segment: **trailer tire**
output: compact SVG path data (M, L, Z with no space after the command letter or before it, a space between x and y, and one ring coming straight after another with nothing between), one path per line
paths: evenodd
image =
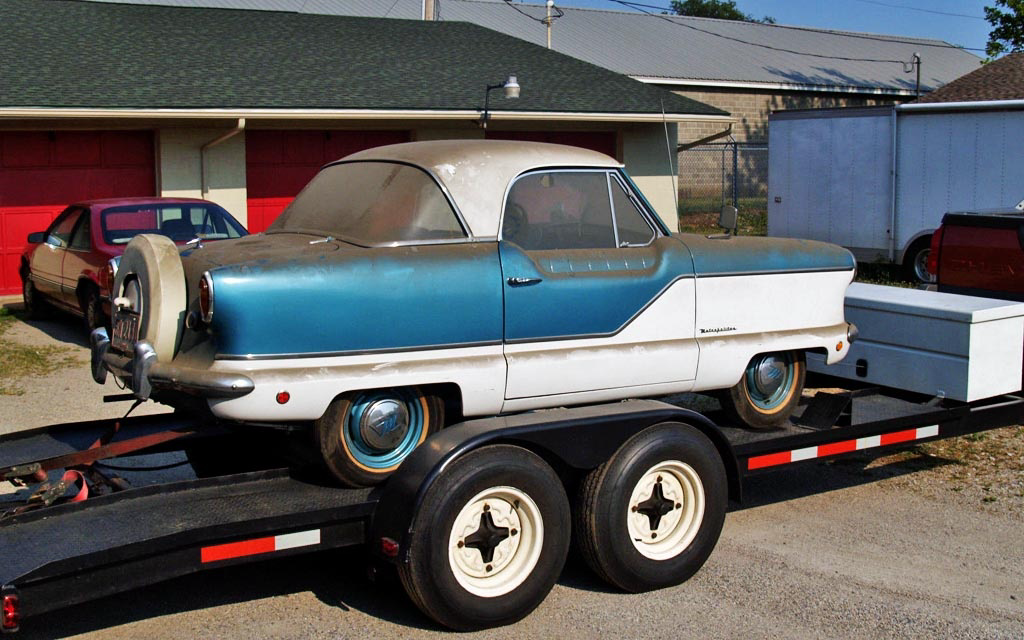
M727 479L720 453L706 436L691 426L678 423L664 423L647 428L626 441L609 460L589 473L581 484L574 519L576 539L586 562L603 580L625 591L640 592L676 585L690 578L705 562L715 547L723 526L727 502Z
M323 461L329 474L344 485L352 487L373 486L386 480L398 467L405 458L431 434L440 429L444 420L444 403L438 396L426 393L418 387L400 387L391 389L366 390L345 394L335 399L315 425L316 435ZM375 430L377 423L387 425L387 430Z
M801 351L782 352L759 354L750 360L739 382L722 394L723 408L730 417L742 425L755 430L766 430L776 428L784 423L798 406L804 385L806 373L805 354Z
M571 522L568 500L559 477L539 456L525 449L509 445L494 445L475 450L454 461L428 489L413 518L407 560L399 566L399 576L412 601L427 615L442 625L458 630L471 630L509 624L526 616L544 600L562 571L569 547Z
M931 246L931 235L916 239L905 252L902 267L904 279L917 284L930 284L935 282L935 277L926 269Z

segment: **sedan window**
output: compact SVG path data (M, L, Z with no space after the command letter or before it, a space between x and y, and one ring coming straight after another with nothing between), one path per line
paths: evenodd
M72 232L82 212L80 209L74 209L62 215L51 227L47 234L46 243L59 248L67 248L70 242Z
M266 233L285 232L308 233L334 237L364 246L376 246L462 239L466 234L455 212L438 183L426 172L410 165L388 162L352 162L332 165L320 171L268 229Z
M513 184L507 199L502 229L502 238L515 243L527 250L576 249L609 249L647 244L654 238L654 231L619 180L609 171L554 170L530 173L521 177Z

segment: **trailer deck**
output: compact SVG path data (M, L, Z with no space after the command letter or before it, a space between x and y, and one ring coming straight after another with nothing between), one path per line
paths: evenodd
M546 449L577 448L569 458L570 466L584 469L606 456L611 445L600 437L580 438L582 428L618 443L651 424L701 419L701 428L716 441L730 476L731 497L742 499L742 486L764 473L820 459L948 437L1024 422L1024 395L1004 396L970 404L946 402L873 389L818 393L783 429L759 432L718 425L700 415L659 401L636 401L547 411L469 421L435 434L403 467L402 476L374 489L342 489L291 475L287 468L141 487L11 515L0 519L0 547L4 552L0 581L5 604L13 597L16 605L15 631L19 616L36 615L69 605L210 568L280 556L368 543L372 554L380 555L385 542L405 550L411 512L418 510L419 489L441 474L450 461L489 442L517 442ZM153 439L151 447L165 450L186 441L198 426L170 416L65 425L0 437L0 472L87 451L118 422L111 444L171 432L186 436L176 442ZM0 513L11 502L0 500Z

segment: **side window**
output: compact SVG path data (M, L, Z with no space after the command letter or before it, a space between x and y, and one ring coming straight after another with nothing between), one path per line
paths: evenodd
M574 249L593 249L612 248L616 246L608 184L608 173L604 171L546 171L527 174L517 179L510 190L506 204L501 238L514 242L526 250Z
M72 232L81 214L81 209L74 209L64 214L52 225L47 234L46 243L59 248L67 248L70 242Z
M624 187L617 179L612 179L611 184L612 199L618 235L618 242L620 247L646 245L653 239L655 233L653 229L637 207L634 200L629 196Z
M90 232L90 216L87 212L80 216L80 222L75 228L70 241L70 249L80 251L89 251L91 247Z

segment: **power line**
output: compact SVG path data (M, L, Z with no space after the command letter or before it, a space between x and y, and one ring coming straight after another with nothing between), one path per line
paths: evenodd
M606 0L627 7L666 21L672 24L720 38L746 45L781 52L823 59L860 62L904 63L900 60L856 58L821 54L794 50L748 41L697 27L684 21L676 21L673 17L679 18L684 16L653 13L647 9L652 8L670 12L670 8L640 3L629 0ZM983 51L981 49L962 47L946 44L938 44L915 41L902 40L889 37L880 37L853 33L841 32L844 37L849 37L893 43L909 44L921 47L930 47L956 49L971 51ZM775 28L789 29L805 31L830 31L830 30L788 26L784 25L765 25Z
M947 16L968 18L981 20L985 20L984 16L980 16L929 9L889 3L876 0L857 0L855 1L893 8Z
M530 19L543 24L548 24L549 19L546 17L542 18L538 18L524 11L518 7L509 0L504 0L506 5L513 9L524 16ZM558 6L553 6L552 8L557 13L551 16L550 20L554 20L564 16L564 12Z

